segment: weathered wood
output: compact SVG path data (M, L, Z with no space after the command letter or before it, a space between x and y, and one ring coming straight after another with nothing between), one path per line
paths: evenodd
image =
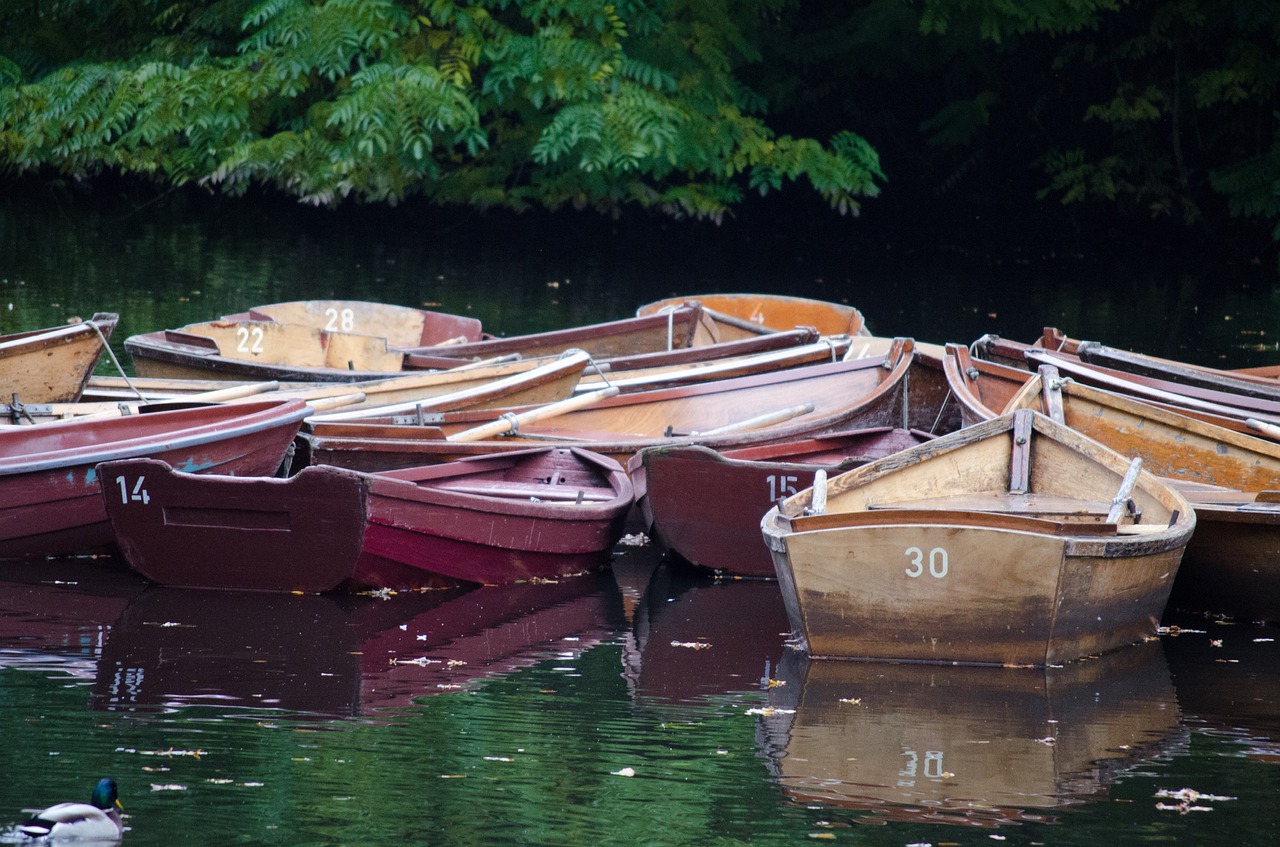
M490 423L464 430L448 436L448 440L454 442L472 442L511 432L518 433L521 425L551 418L590 406L600 401L619 394L617 387L610 387L526 411L507 415Z
M769 511L762 524L792 624L814 656L1043 666L1073 660L1152 636L1196 521L1185 498L1149 474L1135 473L1131 496L1149 528L1134 530L1127 514L1117 523L1101 518L1131 465L1125 458L1045 416L1023 412L986 421L836 476L827 483L826 515L807 515L816 492L803 490ZM1028 494L1009 494L1009 478L1021 421L1030 421Z

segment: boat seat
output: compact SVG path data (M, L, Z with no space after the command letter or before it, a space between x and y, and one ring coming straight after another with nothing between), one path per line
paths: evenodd
M1104 521L1112 504L1105 501L1088 501L1070 497L1040 493L1015 494L987 492L944 497L871 504L867 507L871 510L898 509L925 510L950 510L973 511L1046 518L1056 517L1067 518L1077 521Z
M497 482L487 484L444 482L423 487L459 493L510 499L527 499L534 498L545 501L563 501L606 502L614 499L613 495L595 491L588 491L570 486L556 487L547 484L515 485Z
M1064 536L1112 536L1118 534L1121 528L1114 524L1091 521L1061 521L1006 512L963 509L912 508L882 508L877 510L818 514L790 518L791 530L798 532L855 526L900 525L965 526L1031 532L1047 535ZM1135 527L1127 525L1123 529L1128 530ZM1153 527L1158 531L1164 527Z

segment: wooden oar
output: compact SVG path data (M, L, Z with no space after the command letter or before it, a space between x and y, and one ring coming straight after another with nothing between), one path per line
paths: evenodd
M1254 418L1247 418L1246 423L1249 428L1263 434L1272 439L1280 439L1280 427Z
M816 407L811 402L797 406L778 410L738 422L709 430L691 433L691 435L700 437L705 436L727 434L744 431L749 431L778 423L813 412Z
M447 436L447 440L453 442L469 442L482 440L516 430L524 424L548 418L590 406L599 401L617 395L620 391L615 387L611 387L542 406L517 414L508 414L495 421L475 427Z
M264 393L277 391L280 387L278 380L264 382L240 384L220 389L216 389L193 394L186 394L169 398L186 402L222 402L252 397Z
M313 410L317 412L349 405L360 403L366 399L366 395L362 392L355 392L337 396L318 398L307 402Z
M1118 523L1128 506L1132 492L1135 486L1142 467L1143 462L1141 458L1135 457L1131 462L1112 503L1106 519L1106 523L1113 524Z

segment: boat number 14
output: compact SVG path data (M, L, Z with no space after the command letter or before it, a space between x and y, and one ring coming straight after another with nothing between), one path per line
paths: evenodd
M931 549L927 554L919 547L912 546L905 549L904 554L910 561L910 565L905 568L905 573L910 577L914 578L921 577L927 571L932 577L941 579L947 575L949 566L948 552L945 548L937 547Z
M119 486L122 503L127 505L131 502L138 502L144 504L148 504L150 499L148 491L143 487L145 479L145 475L139 475L131 490L128 485L128 480L123 476L117 476L115 481Z

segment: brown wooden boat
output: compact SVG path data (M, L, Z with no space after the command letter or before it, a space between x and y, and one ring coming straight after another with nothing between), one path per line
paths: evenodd
M772 334L772 330L735 321L726 321L694 301L649 316L629 318L596 324L504 338L493 338L472 342L419 347L405 350L405 364L410 367L435 367L419 357L445 356L465 359L487 359L497 356L517 354L524 358L559 354L569 348L585 350L598 361L609 361L642 354L673 353L686 348L696 348ZM621 368L637 367L633 362L615 365ZM692 360L698 360L702 354L688 353ZM676 363L669 359L663 364Z
M1196 511L1198 526L1185 552L1170 602L1171 607L1280 622L1280 444L1238 433L1125 397L1062 379L1053 367L1044 365L1010 404L1009 409L1032 408L1050 415L1121 454L1142 458L1146 469L1159 476L1186 497Z
M975 342L973 349L983 358L1002 363L1016 362L1019 353L1027 369L1034 369L1043 364L1054 365L1065 376L1093 386L1137 397L1145 401L1195 412L1244 421L1252 417L1280 426L1280 401L1238 392L1222 382L1213 387L1149 376L1086 363L1077 355L1061 351L1050 351L1034 345L1028 345L989 336Z
M813 656L933 662L1044 666L1068 662L1154 636L1196 519L1186 499L1140 466L1044 415L1022 411L969 427L826 480L820 473L812 486L770 510L762 524L793 626Z
M794 651L786 654L768 690L768 705L758 711L757 735L770 770L785 797L805 807L863 811L862 823L950 824L967 828L1052 822L1054 811L1082 802L1105 800L1118 774L1186 747L1188 734L1180 725L1180 688L1176 693L1162 645L1154 640L1093 659L1040 669L958 667L814 660Z
M113 538L106 516L96 468L102 461L143 456L159 458L182 470L240 475L270 475L277 470L310 406L297 400L171 409L121 417L88 419L0 429L0 557L43 556L87 552L109 547ZM125 499L144 498L144 491L116 488L113 493Z
M322 299L252 306L245 314L226 316L229 320L247 319L313 327L328 332L379 337L385 338L389 348L416 347L475 341L485 337L481 322L474 318L390 304L365 301Z
M859 428L866 419L883 426L883 406L897 407L912 360L910 341L901 341L887 357L807 366L779 372L617 396L586 395L546 407L511 410L497 421L492 412L457 412L426 419L426 426L374 422L309 425L303 435L309 462L378 471L524 448L550 442L583 447L625 463L638 451L648 446L698 443L720 449L799 438L816 433ZM518 434L501 435L515 428Z
M729 293L670 298L646 304L637 309L637 316L651 315L689 301L696 301L721 316L756 326L777 330L785 330L804 326L816 328L822 335L845 335L856 336L869 334L862 314L852 306L807 298L783 295L756 293Z
M323 465L306 468L289 480L177 473L163 463L144 459L104 463L99 468L107 512L119 547L132 567L153 581L170 586L249 590L318 592L364 588L419 589L467 583L497 584L578 574L606 563L633 501L632 487L621 467L605 458L574 448L545 447L445 464L370 475Z
M97 313L91 319L66 325L0 336L0 386L3 394L0 398L8 405L6 416L16 424L23 419L22 405L71 402L79 398L106 347L107 341L118 323L118 316L113 313Z
M246 319L227 319L189 324L177 330L164 330L129 336L124 345L139 375L148 378L211 378L233 380L283 380L307 382L347 382L397 376L407 370L404 353L389 347L385 337L336 332L305 325ZM462 364L464 360L441 356L418 358L414 367L421 369L448 368Z

